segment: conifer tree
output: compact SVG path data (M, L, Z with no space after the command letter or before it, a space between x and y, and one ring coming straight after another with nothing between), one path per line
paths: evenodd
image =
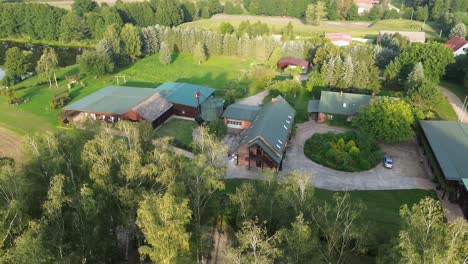
M206 52L204 45L200 42L199 41L195 47L194 46L193 54L195 61L199 64L200 64L205 61L206 61L207 57Z
M172 61L172 55L170 50L168 46L164 41L163 43L162 41L161 46L159 53L159 59L161 64L166 65L170 64Z

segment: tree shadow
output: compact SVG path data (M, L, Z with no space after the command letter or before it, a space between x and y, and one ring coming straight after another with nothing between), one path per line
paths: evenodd
M161 83L146 82L140 81L128 81L121 85L124 86L136 87L147 88L155 88L161 85Z

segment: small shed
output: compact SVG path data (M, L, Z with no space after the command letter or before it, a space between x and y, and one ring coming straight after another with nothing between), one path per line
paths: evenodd
M294 67L300 66L305 71L312 67L312 64L309 62L305 60L297 58L291 57L285 57L281 59L280 59L277 64L278 69L279 69L283 70L289 66L296 66Z
M206 101L201 104L201 116L203 120L208 121L213 121L218 120L221 116L223 112L224 100L217 98L213 97L209 97Z
M237 133L241 130L250 128L251 124L254 120L257 113L260 109L260 107L251 105L239 104L230 104L226 109L223 114L224 121L228 129L228 132L233 133Z

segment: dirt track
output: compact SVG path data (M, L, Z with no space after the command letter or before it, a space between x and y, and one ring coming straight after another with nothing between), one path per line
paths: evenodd
M11 157L15 159L15 160L19 160L22 154L22 150L21 152L22 146L23 138L4 128L0 127L0 157Z

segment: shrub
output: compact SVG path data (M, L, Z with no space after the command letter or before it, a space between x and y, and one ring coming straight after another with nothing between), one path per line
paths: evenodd
M227 128L222 119L219 119L219 120L208 122L207 121L207 125L209 133L219 138L225 135L227 131Z
M337 134L329 132L331 133L319 134L315 134L305 142L304 154L313 161L328 167L338 170L354 172L368 170L376 166L380 161L382 155L378 146L374 141L370 140L355 132L349 132Z

